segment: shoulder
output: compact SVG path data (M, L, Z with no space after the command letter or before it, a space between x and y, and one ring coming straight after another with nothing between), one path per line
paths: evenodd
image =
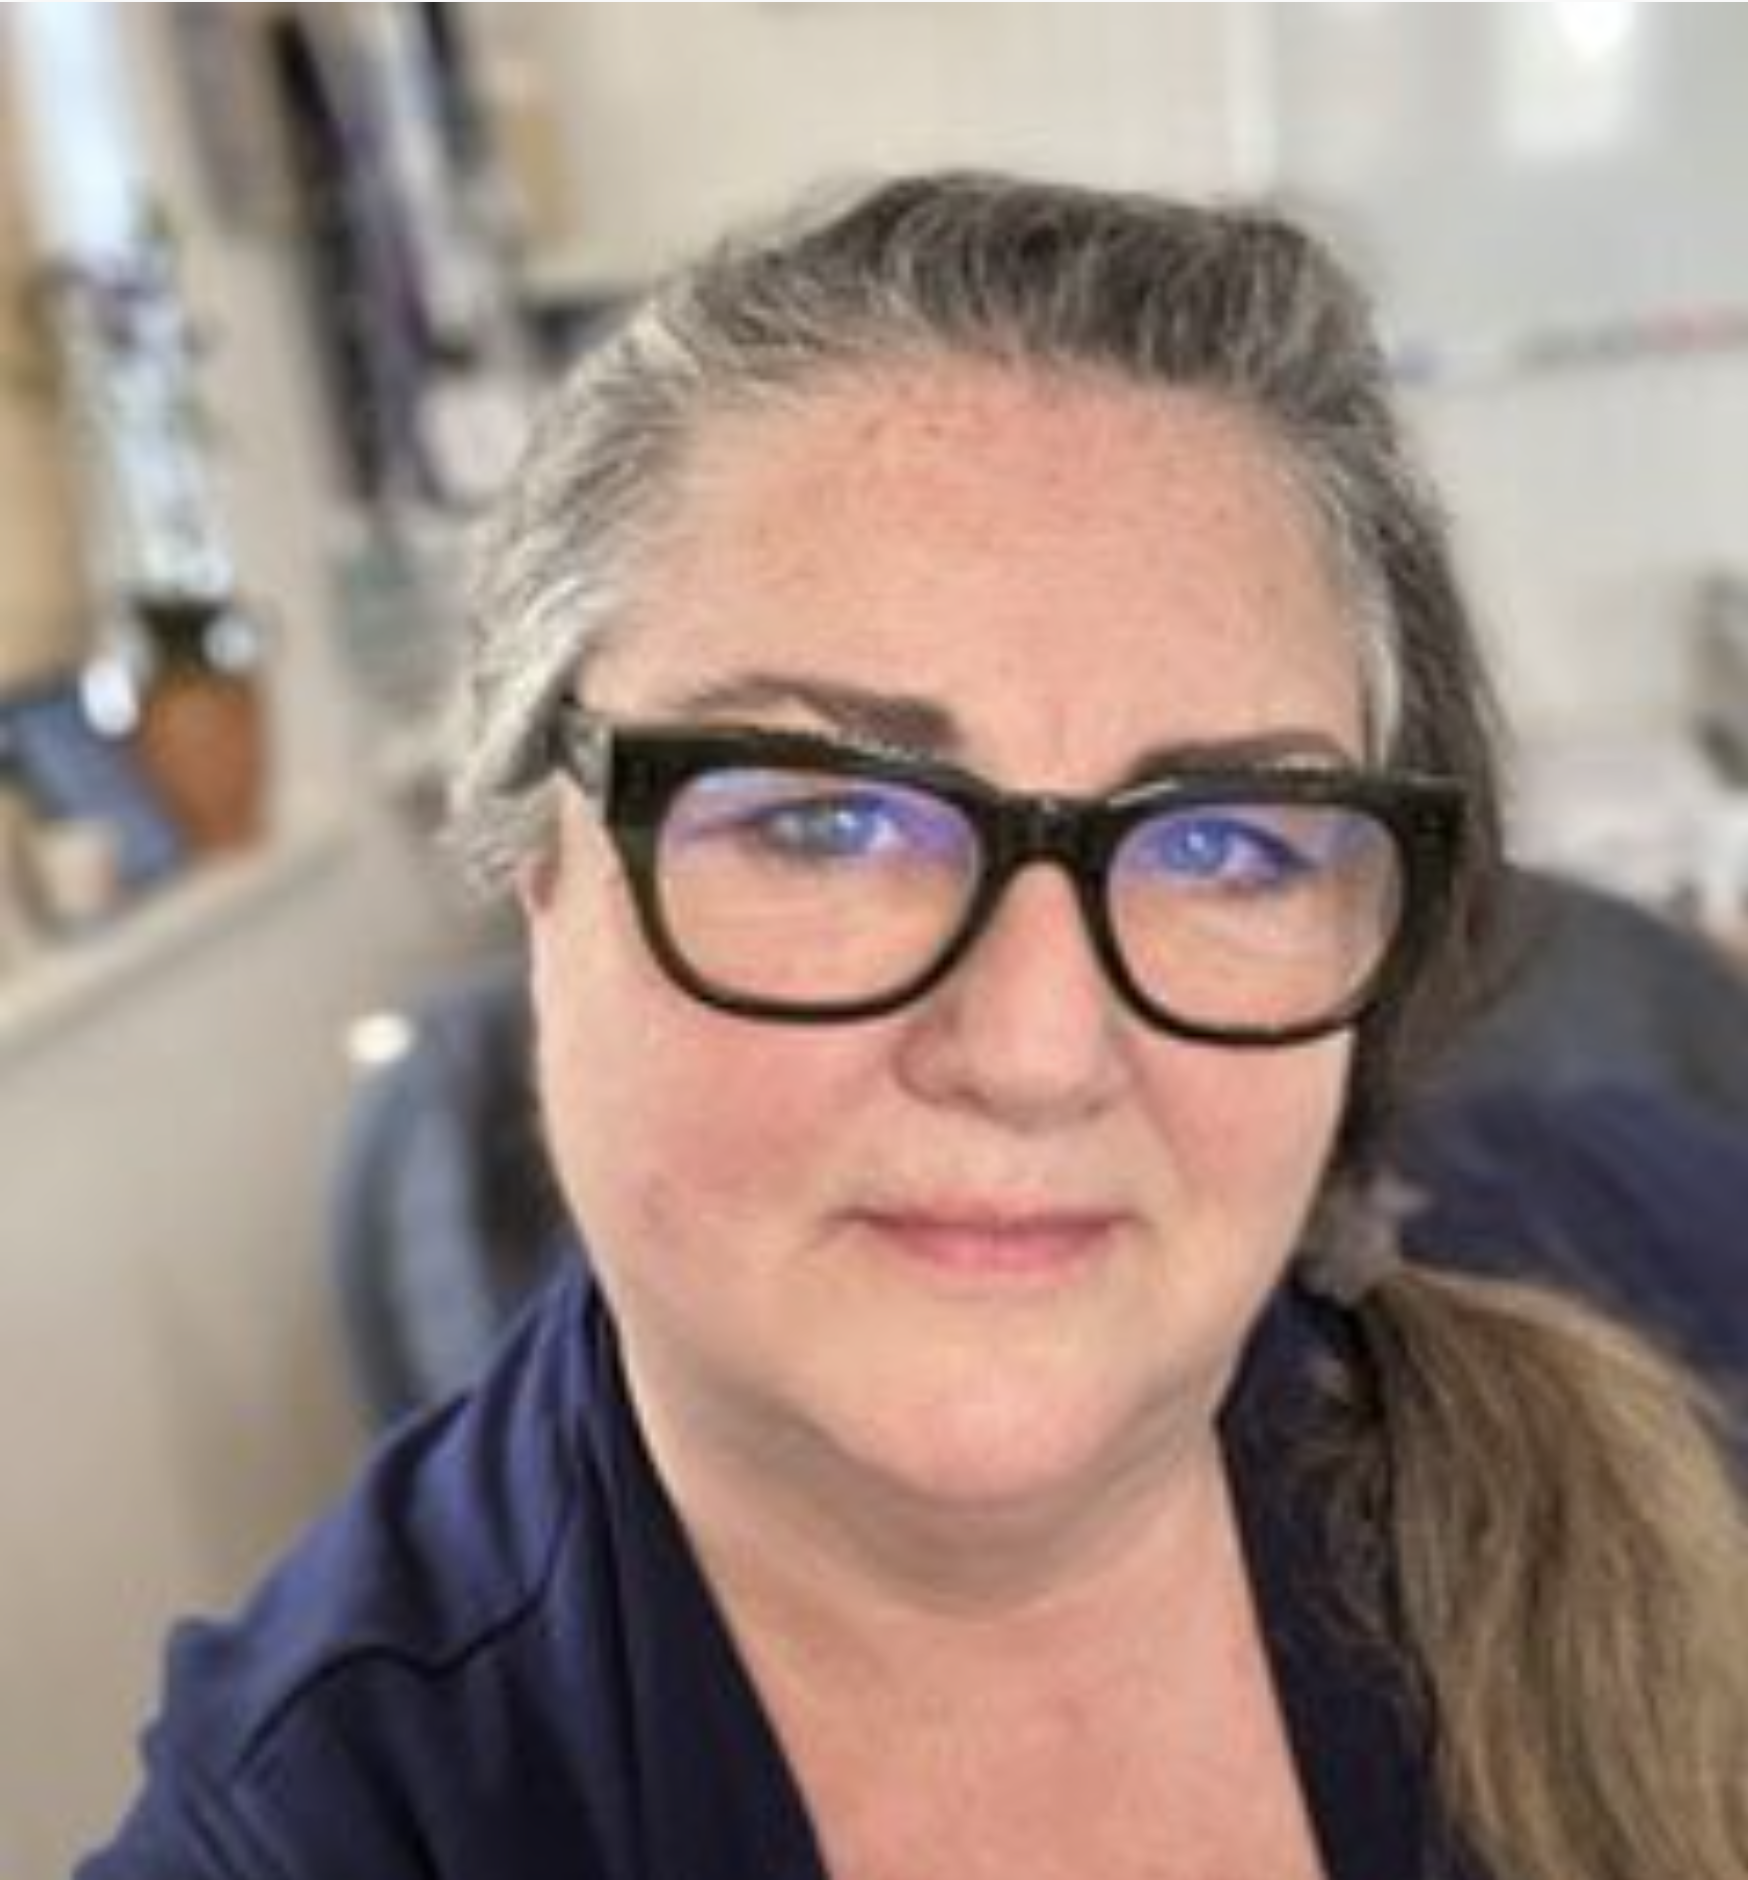
M477 1390L391 1436L342 1503L305 1536L233 1619L182 1626L171 1642L165 1707L148 1740L149 1787L121 1844L92 1876L185 1871L129 1862L129 1848L201 1846L212 1874L304 1873L388 1880L425 1871L412 1850L425 1835L464 1839L483 1811L468 1786L488 1782L529 1743L560 1734L539 1728L542 1712L575 1704L603 1713L588 1680L608 1674L607 1653L565 1649L563 1634L610 1623L611 1587L591 1598L610 1522L599 1460L584 1428L600 1394L591 1371L591 1302L586 1282L570 1276L545 1293ZM524 1779L556 1790L562 1773L531 1771Z
M173 1644L173 1674L243 1763L311 1693L382 1659L424 1672L454 1664L484 1637L500 1634L540 1598L571 1525L585 1512L586 1459L575 1437L587 1395L586 1294L570 1280L544 1295L477 1389L405 1425L383 1442L346 1498L302 1539L233 1622L183 1628Z

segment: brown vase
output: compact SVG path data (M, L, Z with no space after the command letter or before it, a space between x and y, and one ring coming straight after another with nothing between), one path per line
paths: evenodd
M247 846L259 838L263 822L266 762L266 721L252 631L227 600L155 596L137 603L136 611L148 641L148 664L135 739L138 761L195 853L219 852Z

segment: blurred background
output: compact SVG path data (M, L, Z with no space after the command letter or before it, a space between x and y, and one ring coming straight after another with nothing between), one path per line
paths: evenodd
M504 918L461 899L431 842L469 523L505 473L532 401L605 311L718 230L815 184L927 164L995 165L1113 185L1281 198L1331 234L1376 292L1411 416L1446 492L1515 730L1518 848L1740 949L1748 863L1748 9L1599 3L1471 8L1395 5L9 6L0 11L0 1873L47 1880L108 1826L127 1794L169 1620L233 1602L272 1552L347 1478L384 1411L338 1254L361 1103L412 1037L406 1015L505 950Z

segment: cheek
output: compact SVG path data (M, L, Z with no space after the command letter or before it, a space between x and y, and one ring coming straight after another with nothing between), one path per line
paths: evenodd
M1283 1255L1321 1180L1345 1100L1352 1045L1340 1038L1301 1048L1261 1053L1206 1052L1178 1061L1174 1075L1155 1088L1159 1132L1172 1146L1177 1173L1194 1207L1243 1219L1242 1238Z
M821 1120L843 1115L863 1068L864 1045L855 1032L771 1027L710 1010L671 985L651 957L610 861L603 867L581 846L545 884L525 891L538 1043L539 1079L549 1145L557 1172L593 1250L609 1263L643 1249L683 1259L702 1236L714 1242L757 1235L760 1207L769 1208L775 1190L804 1205L829 1135Z

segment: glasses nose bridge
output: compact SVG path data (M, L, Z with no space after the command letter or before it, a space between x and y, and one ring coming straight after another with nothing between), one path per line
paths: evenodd
M1039 864L1053 865L1067 877L1095 944L1100 941L1098 912L1099 884L1095 862L1093 809L1085 803L1070 796L1043 794L1011 797L1002 802L995 821L989 902L992 914L1019 872Z
M1070 868L1078 863L1084 819L1082 804L1070 797L1051 793L1013 797L1006 802L1003 835L1012 858L1009 866L1018 867L1034 861L1053 860Z

